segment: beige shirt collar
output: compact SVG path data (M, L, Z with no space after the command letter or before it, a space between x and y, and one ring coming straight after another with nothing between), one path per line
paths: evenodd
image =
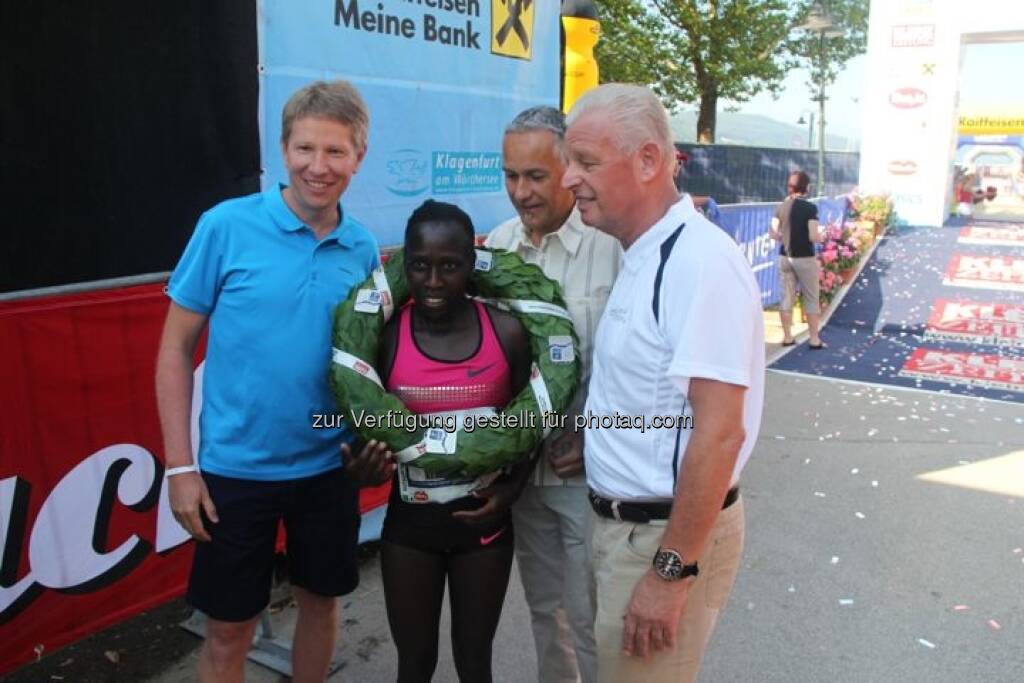
M574 206L568 218L558 230L545 236L542 240L540 250L544 249L547 241L557 238L568 253L575 257L582 242L585 226L582 222L578 209ZM529 229L520 222L521 228L518 234L519 246L531 248L536 248L531 240Z

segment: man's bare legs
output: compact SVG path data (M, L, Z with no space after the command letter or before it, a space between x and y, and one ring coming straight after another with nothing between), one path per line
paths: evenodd
M298 606L298 615L293 643L292 663L293 671L292 679L294 683L322 683L326 678L334 648L338 622L338 606L336 597L318 595L293 585L293 594Z
M206 637L199 656L198 669L200 683L242 683L244 679L244 665L247 653L251 646L255 628L259 620L259 616L244 622L228 622L207 618Z

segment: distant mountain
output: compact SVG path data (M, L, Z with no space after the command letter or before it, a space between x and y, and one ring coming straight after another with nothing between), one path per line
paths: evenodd
M783 148L792 149L808 149L808 127L787 123L761 115L720 111L717 118L716 135L716 144L723 144ZM696 142L696 129L697 111L681 111L671 117L670 124L676 142ZM856 151L860 142L843 136L831 134L826 131L826 149L830 151ZM817 127L815 127L814 136L816 150Z

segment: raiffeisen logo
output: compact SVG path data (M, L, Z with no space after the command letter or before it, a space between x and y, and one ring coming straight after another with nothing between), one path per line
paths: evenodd
M535 6L533 0L491 0L492 20L491 52L496 55L528 60L532 59L532 44Z
M904 87L891 92L889 96L890 105L895 108L902 109L913 109L922 106L927 103L928 99L927 93L919 88L909 87Z

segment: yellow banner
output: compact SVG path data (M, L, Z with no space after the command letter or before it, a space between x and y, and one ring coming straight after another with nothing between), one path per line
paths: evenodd
M972 114L960 115L958 123L958 134L963 135L1024 135L1024 113L1012 114Z

